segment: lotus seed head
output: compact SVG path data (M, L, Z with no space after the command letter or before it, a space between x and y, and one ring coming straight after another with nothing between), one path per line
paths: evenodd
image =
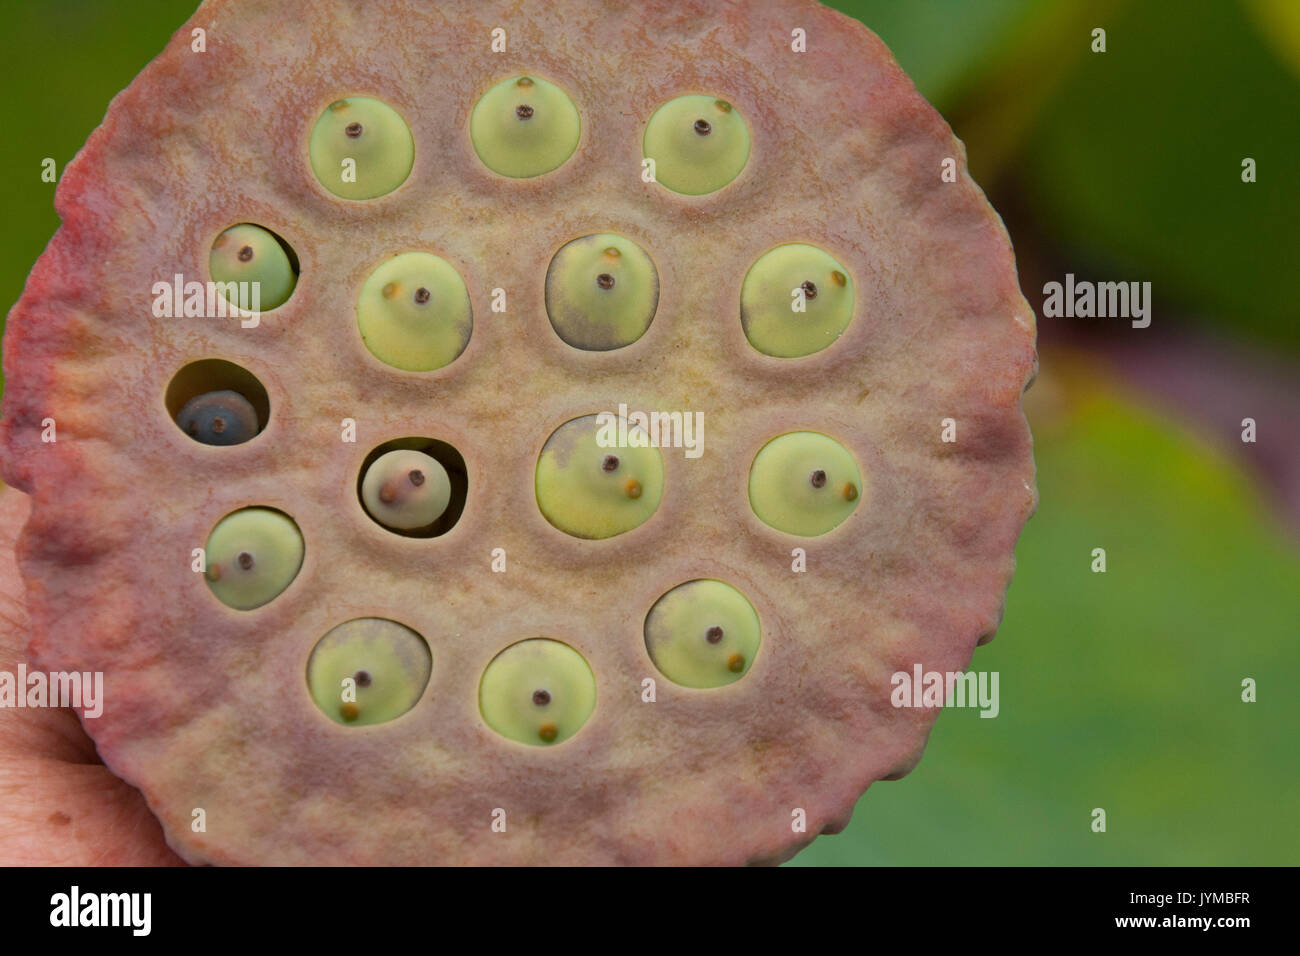
M677 586L659 598L647 614L644 629L646 647L655 666L672 682L686 687L707 688L719 687L739 679L747 671L747 662L754 660L761 641L761 629L757 614L749 600L733 586L717 580L697 579Z
M177 417L177 423L186 434L202 444L224 446L240 444L249 440L258 434L259 426L256 411L250 402L240 394L231 390L219 390L198 395L186 402Z
M580 137L581 121L576 107L564 91L548 81L529 77L504 80L490 89L476 102L470 117L470 135L472 144L480 160L492 171L510 178L530 178L550 172L562 165L575 151Z
M406 181L414 165L414 141L409 126L399 113L386 103L370 97L348 97L332 104L322 113L311 133L308 148L310 163L317 180L332 194L348 200L368 200L390 193ZM345 174L354 169L354 176Z
M271 311L287 301L295 288L298 276L284 246L274 234L260 226L246 223L229 227L214 240L209 257L209 272L218 289L230 303L244 310ZM257 299L252 298L253 283L257 283Z
M842 444L821 433L804 431L783 434L766 443L754 458L749 477L749 495L751 507L759 519L777 530L804 537L818 536L836 527L854 511L861 481L858 465L850 453ZM828 484L842 490L839 495L825 493L822 489ZM853 487L852 497L846 490Z
M207 583L214 595L227 606L240 610L252 610L269 602L282 593L295 578L302 564L304 552L303 538L296 524L281 512L266 508L252 507L233 512L220 520L210 534L205 545Z
M472 333L473 321L468 291L459 273L445 260L431 253L409 252L395 256L379 265L364 282L357 299L357 323L363 342L376 358L393 367L407 371L429 371L444 367L460 356L467 346Z
M600 415L589 415L565 423L550 436L539 455L535 478L536 497L542 514L555 528L579 538L603 539L632 530L650 518L657 509L663 490L663 460L659 448L649 447L649 436L635 424L623 422L629 438L629 447L620 447L618 456L609 455L603 442L617 441L617 418L602 422ZM618 457L615 470L604 467L608 457ZM635 447L630 442L639 435L647 447Z
M596 698L595 679L590 667L581 654L567 644L546 638L537 638L519 642L504 649L488 665L480 681L479 694L480 712L487 725L502 736L523 744L538 746L563 742L579 731L594 710ZM540 682L546 689L537 689Z
M647 253L632 240L613 234L595 234L570 241L555 254L548 269L545 287L546 308L553 328L565 343L575 348L592 351L608 351L629 345L641 337L650 326L658 306L659 284L657 269Z
M361 500L368 514L378 523L389 528L407 531L429 527L446 511L451 498L451 481L446 469L438 460L420 450L400 449L384 453L366 468L361 485Z
M670 191L685 195L700 195L715 192L735 180L747 164L751 145L750 132L741 114L725 101L702 95L684 95L669 101L658 108L648 121L643 140L643 155L654 160L656 180Z
M407 712L419 701L429 681L432 659L428 644L418 633L394 621L378 618L359 618L342 623L329 631L317 642L307 662L306 675L309 692L322 713L337 723L360 726L387 722ZM352 678L356 695L356 702L343 700L345 680Z
M841 265L825 251L809 244L787 243L768 251L752 265L745 277L741 293L741 321L750 344L761 353L775 357L790 358L808 355L826 348L841 335L854 315L855 301L853 289ZM792 293L796 289L803 289L804 311L794 311ZM820 286L814 279L826 279Z

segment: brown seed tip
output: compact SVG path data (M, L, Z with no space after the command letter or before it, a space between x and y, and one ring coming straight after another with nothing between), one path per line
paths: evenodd
M528 88L534 86L533 81L530 77L524 76L515 81L517 86L523 88Z
M712 644L716 644L720 642L724 634L723 629L719 626L715 625L710 627L706 631L706 640Z
M621 251L616 247L611 246L606 248L602 251L605 257L613 259L617 259L621 257Z
M736 653L728 657L727 665L729 670L734 673L738 673L743 670L745 663L745 659L743 655Z
M384 504L390 504L396 500L397 495L396 490L393 486L393 482L386 482L381 487L378 494L379 500Z
M625 493L629 498L634 499L639 498L642 493L642 487L640 482L634 478L628 478L624 484Z
M816 298L818 293L816 285L813 282L805 280L801 285L806 299L811 300Z
M819 469L811 472L809 479L811 486L819 489L825 486L827 479L825 471Z
M238 251L238 259L242 262L248 262L252 260L254 256L254 251L251 246L245 245Z
M431 299L431 293L426 287L419 287L414 294L414 301L418 304L425 304Z
M542 689L538 689L533 693L532 698L533 703L538 706L547 706L551 701L551 696L548 690Z
M227 426L224 418L218 417L214 417L212 424L212 429L215 434L223 434Z
M345 128L345 132L348 137L355 139L361 136L363 131L362 123L357 122L352 122Z
M608 273L602 273L597 276L597 286L603 290L610 290L615 284L615 277Z
M702 136L706 136L710 134L712 125L702 118L696 120L694 124L694 129L696 133Z
M422 471L418 469L413 469L408 474L408 480L412 486L419 487L423 485L426 479Z
M382 288L381 293L384 298L392 298L397 293L398 289L397 283L389 282Z
M221 568L219 564L208 565L206 573L208 580L215 582L220 580L222 575Z
M558 735L558 727L553 723L548 722L542 725L538 731L538 735L541 740L548 743L554 741Z
M255 562L252 554L246 551L238 553L237 560L240 568L246 571L252 569Z
M846 483L843 488L842 493L846 501L855 501L859 493L857 487L852 483Z
M359 670L354 675L354 679L357 685L363 687L368 687L372 681L371 675L366 670Z
M517 106L515 111L518 118L522 120L529 120L534 114L534 110L530 105L522 104Z
M606 455L602 461L601 467L604 472L611 472L617 469L620 462L617 456L611 455Z
M715 101L715 107L720 111L724 113L729 113L732 109L730 102L719 99Z
M356 703L350 702L346 702L340 705L340 715L347 721L355 721L359 716L359 708Z
M831 273L832 282L836 285L842 287L846 285L847 279L843 272L834 269Z

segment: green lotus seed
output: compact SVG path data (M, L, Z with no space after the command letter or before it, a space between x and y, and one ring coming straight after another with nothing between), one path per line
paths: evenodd
M648 121L643 140L643 155L654 160L656 180L671 191L687 195L699 195L714 192L732 182L745 167L750 153L750 132L739 112L727 101L704 95L684 95L669 101L658 108Z
M338 197L354 200L366 200L387 194L398 188L409 177L414 161L414 141L408 125L399 113L383 102L369 97L350 97L333 102L322 114L312 131L308 149L313 172L324 187Z
M563 742L578 732L593 712L596 700L596 684L591 668L581 654L566 644L546 638L535 638L516 643L504 649L487 666L480 682L479 705L484 721L500 735L523 744L540 746Z
M754 659L760 645L760 625L756 611L744 595L732 586L716 580L698 579L681 584L664 594L652 607L645 620L644 631L647 650L656 667L672 682L692 688L719 687L737 680L747 672Z
M470 118L470 135L473 146L481 161L494 172L512 178L528 178L542 175L559 167L572 155L579 141L581 123L577 109L568 95L552 83L535 77L522 76L509 78L492 87L476 103Z
M379 265L364 282L357 300L358 325L363 341L374 356L392 367L408 371L429 371L444 367L456 359L468 345L473 325L471 305L467 288L459 273L445 260L429 253L409 252L394 257Z
M409 530L426 527L436 521L445 511L451 498L451 483L446 469L432 456L416 450L395 450L381 456L368 466L362 481L361 495L366 511L379 523L390 528Z
M307 682L312 698L324 714L337 723L358 726L387 722L410 710L423 694L431 675L431 654L427 643L418 633L394 621L377 618L358 618L336 626L320 639L311 653L307 666Z
M259 226L245 223L229 227L216 238L210 251L209 271L218 291L231 303L246 311L270 311L287 301L296 286L297 274L284 247L274 234Z
M658 448L650 447L649 437L641 427L610 414L584 416L565 423L550 436L540 453L535 476L536 497L542 514L554 527L576 537L601 540L630 530L648 520L657 508L663 491L663 458ZM623 430L628 447L619 447L619 429Z
M770 356L786 358L803 356L825 349L844 331L853 316L855 299L853 286L843 266L826 252L814 246L800 243L780 245L761 256L752 266L745 277L741 294L741 321L748 340L759 351Z
M547 273L545 289L546 308L552 325L562 340L575 348L597 351L612 350L631 344L645 333L655 315L659 291L657 271L653 262L643 249L631 240L612 234L596 234L573 240L562 247L553 258Z
M803 431L781 434L762 447L754 459L749 476L749 496L752 509L763 522L776 529L793 535L812 537L826 533L838 525L855 510L862 487L861 477L855 459L842 444L821 433Z
M264 605L282 593L295 578L302 564L304 551L303 538L296 524L282 512L260 507L250 507L232 513L221 520L210 534L205 547L206 561L205 577L214 595L226 605L239 610L250 610Z

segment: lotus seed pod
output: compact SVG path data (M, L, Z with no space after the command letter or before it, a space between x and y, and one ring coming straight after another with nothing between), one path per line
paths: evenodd
M446 260L428 253L410 252L393 257L376 268L364 282L357 301L357 320L362 339L372 354L388 365L407 371L429 371L444 367L459 357L468 344L473 324L468 292L461 276Z
M657 271L652 260L639 245L623 237L611 234L598 234L572 240L560 249L552 260L546 276L546 307L552 326L563 341L578 349L603 351L621 348L639 339L649 327L657 307L659 291Z
M335 722L349 726L373 725L388 722L410 710L420 699L429 681L432 663L428 644L418 633L394 621L376 618L359 618L337 625L323 636L312 651L306 667L307 681L312 698L323 713Z
M229 302L246 311L268 311L282 305L290 296L295 288L298 276L283 246L271 232L253 224L240 224L225 230L213 242L209 258L209 271L219 290Z
M362 480L362 500L367 512L379 523L390 528L410 530L429 526L445 512L451 497L451 481L444 466L430 455L414 450L396 450L386 453L369 465Z
M750 155L751 141L749 128L737 109L728 101L705 95L684 95L669 101L657 109L646 126L643 144L643 155L655 161L655 174L658 182L673 192L689 195L700 195L715 192L732 182L745 167Z
M257 414L252 404L236 391L226 389L209 392L194 397L185 404L177 418L177 423L183 431L196 441L210 445L235 445L248 441L258 433L259 429Z
M856 508L862 493L862 479L854 458L842 444L823 434L802 430L778 436L763 446L753 461L749 479L749 499L754 512L763 522L780 531L805 537L822 535L841 524Z
M332 102L320 116L312 130L308 150L312 169L322 186L335 195L350 200L367 200L388 194L404 184L414 165L414 138L404 118L388 104L370 97L349 97Z
M760 257L748 271L741 292L741 318L745 333L751 345L764 354L784 358L805 356L824 349L843 333L853 316L855 303L853 286L845 267L824 251L814 246L800 243L790 243L779 246Z
M18 554L32 623L30 670L102 671L112 692L87 728L108 767L145 793L174 850L190 863L298 865L734 864L778 861L847 819L866 786L911 768L943 708L898 710L889 703L895 670L963 671L999 622L1018 535L1035 502L1032 448L1019 397L1035 368L1034 314L1020 293L1008 234L965 168L965 149L865 26L809 0L644 0L616 16L602 0L393 0L368 4L322 1L204 0L60 176L54 201L62 222L5 326L0 475L32 502ZM595 353L564 345L547 315L546 276L557 251L598 231L630 239L652 255L660 292L649 331L628 347ZM253 328L207 318L156 319L141 297L178 269L201 276L215 236L249 218L290 237L302 274L278 321ZM792 242L812 243L841 265L856 316L814 362L775 359L751 344L740 318L745 277L764 254ZM303 680L313 647L336 627L362 615L399 622L425 637L436 667L411 711L376 725L367 687L323 714ZM189 568L216 521L253 502L284 508L311 547L287 591L254 611L233 611ZM525 73L558 84L581 112L549 174L509 179L471 139L471 114L492 85ZM737 679L714 689L682 687L649 656L644 626L657 600L685 582L714 579L739 588L762 624L757 650L730 646L744 628L707 622L700 650ZM526 742L497 732L480 706L480 685L495 654L540 634L568 642L588 663L600 696L577 733L556 686L530 681L501 699ZM433 536L375 527L360 497L364 461L409 446L443 462L454 492ZM327 104L362 91L396 105L419 141L418 160L392 177L390 195L361 204L338 192L342 158L356 158L357 189L385 178L332 113L311 157L312 126ZM238 448L208 447L177 435L177 415L196 394L234 389L277 424ZM833 437L853 461L794 453L794 488L773 468L776 504L750 504L750 469L766 442L800 429ZM664 128L686 151L654 150L659 186L643 179L647 129L659 106L682 94L707 94L706 109ZM600 446L589 414L621 407L657 444ZM543 100L505 101L505 127L560 142ZM827 504L822 536L793 535L778 525L805 498ZM427 255L442 256L465 281L429 277ZM208 558L224 569L245 549L215 542ZM486 814L499 805L509 813L508 833L494 832ZM797 320L818 320L826 289L819 289ZM793 545L806 545L808 574L792 573ZM507 54L487 52L497 26L509 32ZM789 50L794 25L810 38L807 56ZM958 421L958 443L940 441L942 418ZM446 447L400 443L430 429ZM207 53L194 55L191 30L208 30ZM791 830L791 807L806 810L806 833ZM503 160L534 161L537 153L503 148ZM208 833L192 829L194 807L207 810ZM58 441L41 440L46 417L58 420ZM941 181L946 158L956 158L956 182Z
M649 436L638 426L611 415L589 415L567 422L553 433L543 447L536 467L535 488L538 506L548 522L560 530L579 538L604 539L627 532L647 521L659 506L664 480L662 453L655 447L634 447L639 441L649 446ZM628 446L618 445L620 429L625 433Z
M499 734L519 743L535 746L558 744L575 735L591 716L596 704L596 683L591 668L581 654L566 644L550 639L538 638L518 642L501 651L484 670L479 689L479 706L484 721Z
M740 591L722 581L701 579L684 583L667 592L654 604L645 620L644 633L647 650L656 667L673 683L693 688L715 688L734 682L744 676L753 662L760 646L760 623L754 608Z
M281 594L297 576L303 560L304 542L297 525L283 513L268 508L246 508L226 516L214 528L207 541L205 578L213 594L227 606L240 610L251 610L266 604Z
M580 137L581 123L577 109L568 95L556 85L533 75L511 77L494 85L475 104L470 121L470 134L474 149L485 166L503 176L520 179L538 176L558 168L574 153Z

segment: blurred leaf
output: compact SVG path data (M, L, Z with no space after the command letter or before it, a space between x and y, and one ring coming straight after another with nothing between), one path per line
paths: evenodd
M1296 75L1300 78L1300 4L1293 0L1246 0L1246 8L1252 15L1263 39L1270 44L1282 62L1288 65Z
M1300 87L1263 45L1237 3L1176 4L1154 2L1129 4L1114 21L1100 24L1108 29L1108 52L1088 55L1044 112L1028 144L1026 182L1037 218L1067 246L1076 273L1094 273L1106 280L1152 281L1158 324L1162 301L1196 315L1218 315L1223 324L1266 340L1300 347L1300 301L1295 294L1300 206L1295 157L1300 154ZM1258 182L1242 183L1242 159L1257 160Z
M1235 462L1095 381L1096 368L1085 366L1062 387L1059 364L1048 354L1036 391L1056 389L1060 408L1033 413L1042 504L1019 543L1017 572L1002 628L992 644L976 650L971 669L1000 672L1000 715L990 720L967 708L941 714L919 768L901 781L873 785L844 834L817 839L796 864L1295 865L1300 850L1300 778L1293 733L1300 724L1300 665L1294 648L1300 614L1300 555L1278 532ZM1241 703L1241 679L1258 680L1259 702ZM1091 549L1107 548L1106 574L1090 572ZM1090 832L1092 808L1107 810L1108 832Z

